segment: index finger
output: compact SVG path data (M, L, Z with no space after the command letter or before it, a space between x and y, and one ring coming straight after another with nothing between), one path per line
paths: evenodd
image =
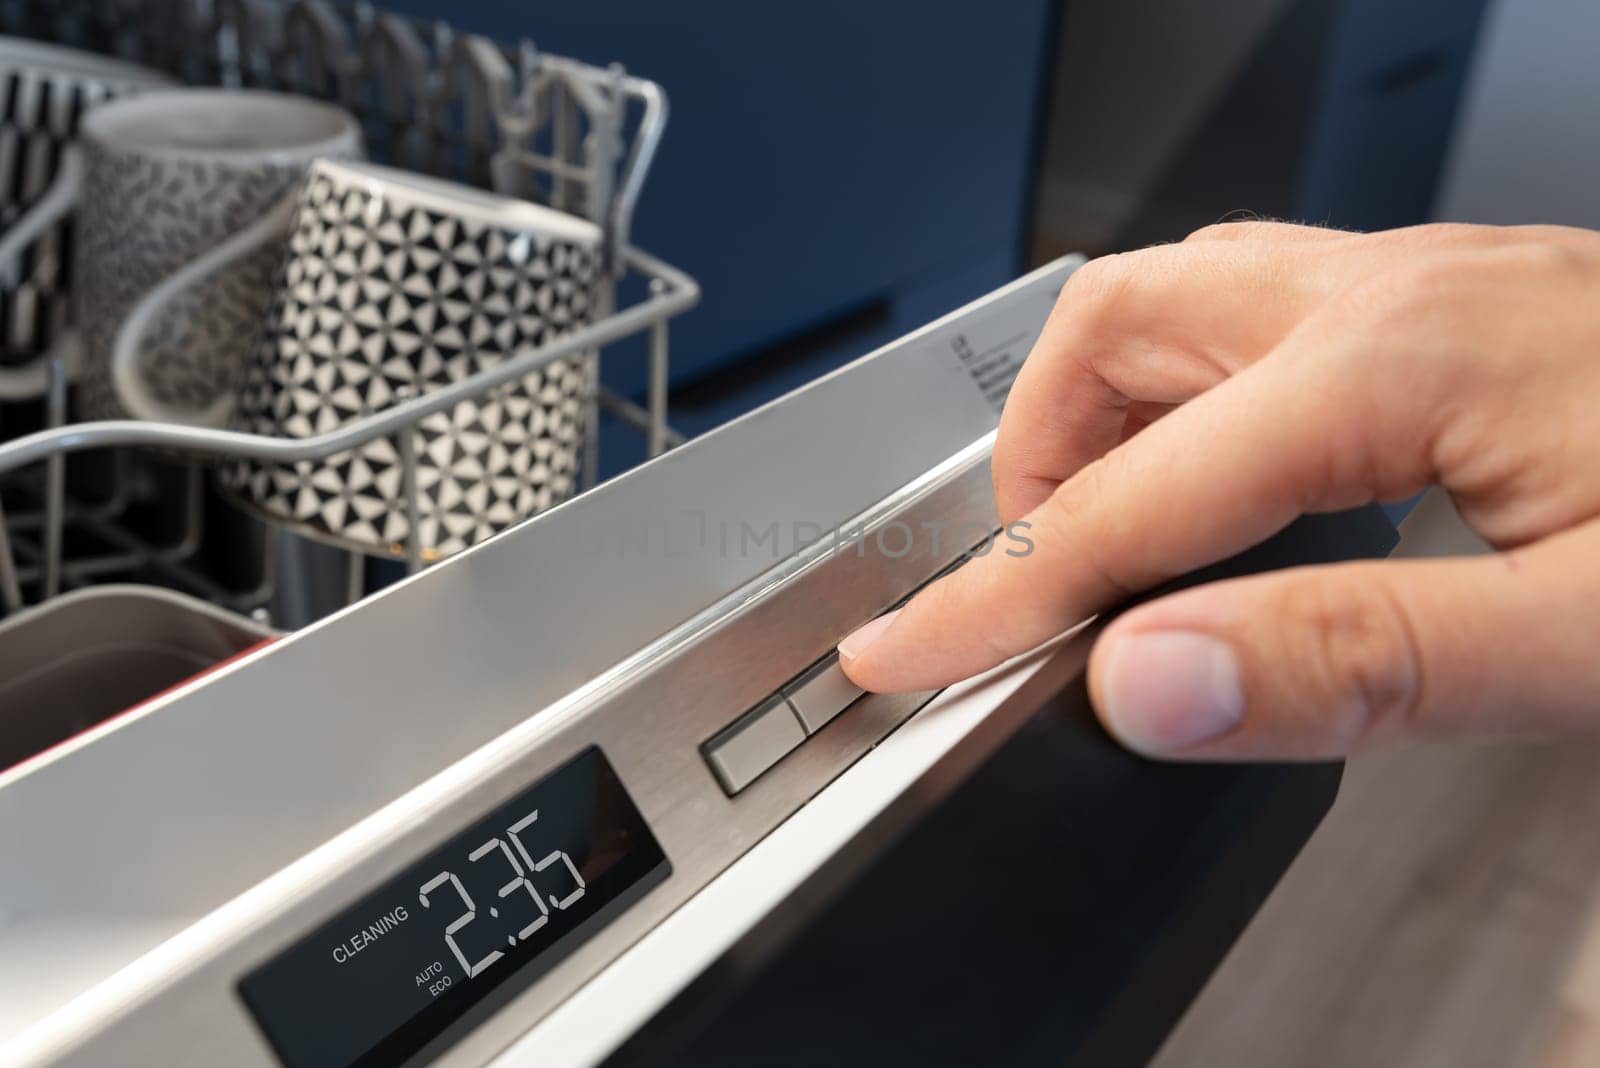
M1351 315L1336 304L1305 323L1276 353L1183 406L1069 478L1025 518L1031 552L1000 545L932 586L891 617L874 621L839 644L845 672L862 687L885 692L940 688L1025 652L1128 594L1229 555L1270 535L1303 513L1347 507L1376 498L1397 498L1428 484L1431 460L1417 443L1428 439L1427 413L1440 411L1409 378L1407 390L1387 388L1400 360L1384 349L1387 331L1353 329Z

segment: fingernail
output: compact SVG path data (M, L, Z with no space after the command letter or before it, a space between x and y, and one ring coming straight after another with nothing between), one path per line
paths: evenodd
M846 661L853 660L886 631L898 614L898 609L874 619L851 633L838 643L837 648L841 658Z
M1105 705L1102 711L1116 734L1134 750L1158 754L1175 753L1222 736L1240 724L1243 712L1243 694L1237 660L1228 644L1210 635L1181 631L1151 631L1115 637L1106 657L1101 695Z

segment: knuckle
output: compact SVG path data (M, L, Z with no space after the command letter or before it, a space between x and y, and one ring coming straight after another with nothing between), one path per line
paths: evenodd
M1110 318L1133 279L1133 266L1130 262L1131 253L1119 253L1098 257L1080 266L1070 274L1057 299L1054 313L1091 326Z
M1277 240L1297 231L1313 229L1303 225L1261 218L1241 218L1213 223L1193 231L1184 239L1186 243L1193 242L1220 241L1239 242L1257 240Z
M1363 235L1316 222L1291 222L1259 216L1241 216L1236 219L1223 219L1195 230L1181 242L1185 245L1202 241L1218 241L1275 243L1304 240L1308 238L1359 237Z
M1386 328L1392 327L1396 320L1405 321L1438 304L1461 282L1462 258L1446 253L1421 257L1411 262L1380 273L1357 286L1352 296L1360 302L1367 314L1367 319Z
M1592 285L1600 260L1580 248L1560 241L1516 242L1490 249L1451 249L1434 252L1380 272L1351 286L1329 307L1325 325L1347 335L1354 331L1366 344L1345 346L1341 351L1358 361L1382 360L1385 366L1402 354L1409 369L1442 371L1452 376L1471 369L1472 363L1462 360L1463 323L1485 322L1485 309L1501 307L1511 294L1530 287L1569 288ZM1384 368L1366 366L1365 370L1380 371Z
M1225 221L1209 224L1193 231L1184 239L1185 243L1212 241L1241 241L1260 237L1269 232L1278 224L1256 219L1242 219Z
M1303 652L1313 690L1327 699L1326 709L1342 717L1334 726L1347 734L1345 742L1353 745L1377 736L1406 733L1414 724L1421 701L1422 672L1414 631L1398 599L1382 581L1340 581L1332 579L1289 583L1281 607L1284 619L1311 647Z
M1505 243L1489 248L1442 248L1377 274L1354 287L1349 294L1369 315L1391 326L1395 320L1415 321L1430 314L1453 314L1503 293L1510 283L1534 279L1557 280L1587 277L1596 267L1592 250L1572 242L1555 240L1526 240Z
M1579 227L1550 224L1526 224L1499 228L1508 241L1557 244L1580 252L1592 252L1600 247L1600 231Z
M1466 271L1473 269L1462 264L1459 257L1447 254L1424 257L1408 264L1382 271L1349 287L1326 307L1319 317L1324 332L1342 339L1335 348L1348 381L1393 384L1397 375L1426 377L1432 365L1429 361L1435 356L1454 362L1455 352L1443 340L1453 337L1461 303L1471 288Z
M1587 278L1594 271L1594 259L1590 250L1562 241L1544 240L1522 243L1505 249L1501 255L1508 261L1504 266L1513 272L1523 275L1562 281Z
M1524 244L1549 244L1582 247L1584 237L1593 237L1591 233L1576 228L1542 225L1502 226L1455 222L1431 222L1382 231L1367 236L1371 242L1416 254L1490 252Z
M1476 224L1453 222L1430 222L1382 232L1373 236L1383 241L1419 248L1452 247L1480 244L1492 238L1495 228Z

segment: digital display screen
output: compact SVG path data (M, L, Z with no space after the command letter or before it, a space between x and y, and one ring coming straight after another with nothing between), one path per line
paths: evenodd
M460 1023L464 1028L510 999L670 873L670 863L600 749L591 748L486 815L242 980L239 992L282 1061L293 1068L369 1068L401 1064Z

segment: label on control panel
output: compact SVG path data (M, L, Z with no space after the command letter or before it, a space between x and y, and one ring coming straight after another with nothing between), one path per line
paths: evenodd
M1039 335L1055 301L1057 290L1052 287L1029 300L1036 308L1021 309L1015 304L1004 305L986 314L969 315L939 335L939 345L964 368L990 405L998 412L1002 409L1018 374Z

